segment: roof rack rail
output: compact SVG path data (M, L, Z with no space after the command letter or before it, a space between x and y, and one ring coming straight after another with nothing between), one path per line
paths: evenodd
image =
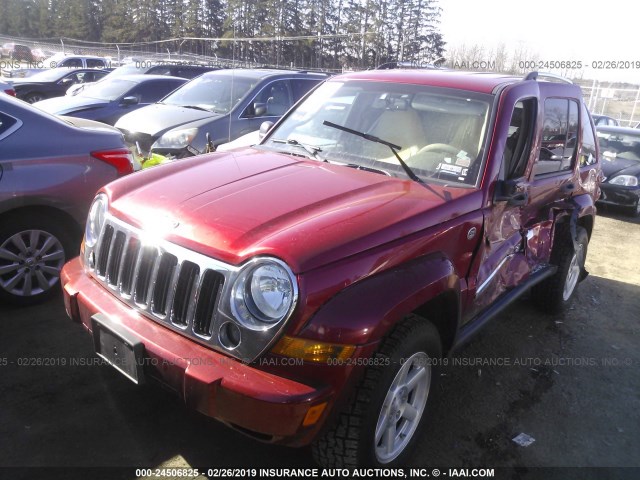
M557 80L564 83L573 84L573 82L569 79L556 74L544 72L533 71L528 74L523 80L536 80L540 77L541 78L549 78Z

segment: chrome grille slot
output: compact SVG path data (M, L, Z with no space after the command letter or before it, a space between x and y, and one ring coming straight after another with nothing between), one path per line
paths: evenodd
M141 250L138 257L138 265L136 265L136 272L134 272L135 281L134 298L135 303L142 305L147 305L148 301L148 295L152 273L157 254L157 249L154 247L144 246Z
M111 246L111 242L113 237L114 229L111 225L106 225L104 231L103 236L98 253L98 258L96 271L99 276L104 277L109 257L110 250Z
M112 286L118 286L118 275L120 270L122 257L126 240L126 236L122 231L117 231L112 245L107 268L106 277L107 283Z
M126 223L108 214L100 237L93 247L85 246L85 265L94 279L122 302L141 315L182 336L236 358L256 358L270 343L274 337L274 331L251 330L237 323L230 309L232 287L242 267L231 265L176 244ZM232 331L244 340L232 346L224 343L221 332L232 323L236 326Z
M122 264L122 270L120 276L120 292L124 295L128 297L131 295L134 277L133 276L135 268L135 260L138 255L140 247L140 241L132 236L129 240L124 256Z
M224 276L219 272L212 270L206 270L203 275L197 297L196 311L194 316L193 329L194 333L207 337L210 337L212 333L212 328L213 317L219 294L224 283Z
M189 307L191 303L192 295L194 287L197 283L200 271L199 266L189 261L183 261L181 267L176 286L172 309L171 322L176 325L183 326L188 326Z
M169 292L173 275L177 265L177 257L168 253L164 253L160 260L156 276L155 285L153 286L152 305L151 309L153 313L165 317L167 312Z

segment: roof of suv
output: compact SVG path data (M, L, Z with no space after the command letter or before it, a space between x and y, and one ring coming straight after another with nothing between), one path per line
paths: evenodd
M311 76L316 76L324 78L328 78L329 74L321 72L314 72L299 70L264 69L259 68L257 69L240 69L218 70L206 73L203 75L227 75L231 74L246 78L262 79L274 76L298 76L302 77Z
M419 70L372 70L345 74L333 78L339 80L366 80L428 85L453 88L484 93L492 93L500 85L523 81L522 77L491 73L482 73L453 70L435 70L431 69Z

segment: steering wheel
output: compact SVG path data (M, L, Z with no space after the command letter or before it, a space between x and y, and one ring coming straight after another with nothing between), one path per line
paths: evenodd
M456 155L461 151L461 149L452 145L443 143L436 143L430 144L425 146L418 151L416 155L433 151L437 151L446 152Z

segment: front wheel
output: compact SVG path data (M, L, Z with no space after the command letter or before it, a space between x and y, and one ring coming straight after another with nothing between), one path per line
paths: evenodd
M411 316L395 327L391 334L384 340L373 365L369 367L351 405L339 415L334 426L313 444L313 453L317 462L325 467L343 467L376 466L390 467L405 464L423 429L437 378L437 362L442 352L438 331L429 321L416 316Z
M576 227L576 248L572 240L568 224L560 224L557 228L554 241L551 262L558 267L557 272L551 277L532 288L532 297L538 308L549 313L557 313L563 310L573 295L582 275L584 270L589 238L585 229L581 227Z

